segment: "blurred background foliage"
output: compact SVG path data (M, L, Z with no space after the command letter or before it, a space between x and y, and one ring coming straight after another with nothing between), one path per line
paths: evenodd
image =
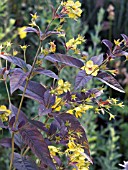
M115 68L119 70L119 75L116 77L120 83L124 88L126 92L125 94L121 94L109 88L106 88L106 93L102 98L106 98L109 96L124 101L125 106L123 109L117 108L112 108L112 113L117 116L115 120L109 121L107 115L97 115L92 112L90 112L84 115L83 116L81 121L86 130L90 146L91 154L93 158L94 162L90 169L93 170L116 170L121 168L117 165L125 160L128 160L128 99L128 64L123 58L114 62L110 66L111 68ZM78 33L84 35L87 40L85 44L81 46L81 50L85 56L86 55L90 57L105 52L106 48L102 45L101 40L106 38L112 41L119 38L121 33L128 35L128 0L81 0L83 13L81 18L76 22L69 20L66 22L64 27L66 31L67 37L67 41L73 37L77 37ZM39 16L38 23L42 31L45 30L47 24L50 22L52 14L51 3L55 8L61 0L2 0L0 3L0 45L6 41L10 41L13 43L12 48L9 52L15 50L19 51L17 56L22 58L23 52L20 48L18 44L22 45L26 44L31 46L27 50L27 62L31 64L35 53L38 46L38 41L37 37L33 34L28 34L26 38L20 39L18 33L18 29L29 25L31 18L30 14L34 14L36 11ZM60 77L73 83L74 83L74 79L77 72L77 69L67 67L60 72ZM37 111L38 107L37 103L26 99L24 102L23 109L28 116L34 115ZM0 158L0 168L4 169L8 169L8 161L7 157L10 152L1 147ZM3 82L0 82L0 104L6 104L7 106L8 101L7 96ZM43 47L47 47L49 42L54 39L57 46L58 52L63 52L60 39L55 39L57 37L53 36L44 42ZM35 78L43 84L50 85L52 80L44 76L38 76L39 77ZM19 96L15 92L11 98L16 107L19 103ZM99 82L95 81L89 83L88 88L99 86ZM48 62L43 63L46 67L55 71L53 66ZM8 135L6 131L2 132L1 130L0 137ZM55 21L52 25L51 28L58 25L59 21Z

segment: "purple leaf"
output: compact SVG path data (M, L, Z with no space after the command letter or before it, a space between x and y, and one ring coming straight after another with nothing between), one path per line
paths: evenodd
M19 131L25 143L26 144L30 147L33 153L36 154L39 159L45 164L49 167L53 169L54 170L56 170L55 165L54 165L50 156L49 149L48 150L48 145L46 144L44 139L42 135L37 129L36 127L28 123L26 126L22 127Z
M46 70L43 68L37 68L35 69L34 69L33 73L36 74L42 74L50 77L56 79L58 79L58 77L55 73L50 70Z
M99 54L101 55L91 57L90 60L91 60L95 63L93 64L100 65L101 65L103 61L103 54Z
M10 88L11 94L21 86L27 77L28 75L28 73L24 73L22 69L18 68L14 69L14 70L10 77Z
M23 69L28 70L27 64L24 62L25 61L17 57L11 56L0 55L0 57L18 66Z
M18 170L39 170L39 169L34 161L31 160L27 157L19 155L21 154L15 153L14 154L14 158L13 163L14 167Z
M20 134L18 133L14 135L14 141L17 146L21 149L25 147L25 145Z
M121 87L121 86L113 76L105 72L100 72L97 76L96 78L98 79L109 86L115 90L119 91L120 92L125 93L124 89Z
M113 43L112 44L109 40L105 39L101 41L103 42L101 43L103 43L107 46L111 53L112 49Z
M68 126L68 131L72 132L73 133L74 131L74 134L73 134L76 140L76 143L78 143L82 145L86 155L87 159L92 163L92 161L90 155L89 146L86 134L84 129L81 125L77 118L73 115L66 113L64 113L60 114L56 116L55 115L55 119L57 119L57 121L61 122L63 121L65 125L66 121L70 121L68 122L72 125L69 127ZM77 136L77 132L80 132L81 133L81 137L80 138Z
M81 87L84 87L88 82L88 81L92 79L92 76L88 76L84 70L83 70L79 71L79 72L76 77L75 80L75 89L77 89Z
M46 125L41 122L36 120L29 120L29 122L41 130L46 131L44 132L48 132L48 129L44 126Z
M45 104L40 104L39 107L39 114L38 112L39 116L47 115L49 115L47 114L52 112L52 108L47 109L44 105Z
M12 146L12 139L10 138L5 138L0 140L0 145L4 147L11 148Z
M33 81L29 81L26 91L26 93L25 93L27 97L35 100L39 102L42 102L43 96L45 91L46 91L45 87L44 87L39 83ZM25 83L25 82L18 88L22 91L24 91Z
M59 32L53 31L49 31L45 34L42 34L40 39L43 40L52 35L57 35L61 33Z
M26 32L33 32L38 33L37 29L36 29L32 27L28 27L23 31Z
M47 108L55 103L55 98L56 98L54 94L50 94L50 91L48 89L44 94L44 104Z
M80 60L76 58L74 58L65 54L62 54L59 53L55 54L50 54L46 56L45 55L45 59L54 63L59 62L60 62L69 66L80 68L85 65L84 64L81 60Z
M11 118L16 116L18 112L18 108L16 107L15 107L12 103L9 107L11 111L11 113L9 117L9 120L11 120ZM26 121L28 121L26 116L25 113L24 114L21 110L19 116L18 120L18 124L23 121L26 123L28 122Z
M121 35L125 41L126 42L128 43L128 36L124 35L126 34L121 34Z

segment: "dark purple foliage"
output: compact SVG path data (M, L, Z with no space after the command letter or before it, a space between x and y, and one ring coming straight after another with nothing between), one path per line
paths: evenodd
M10 90L11 94L21 86L27 77L28 75L28 73L24 73L22 69L18 68L14 69L10 76Z
M46 144L44 139L42 135L37 129L36 127L28 123L28 124L19 130L20 133L24 141L31 149L34 154L36 154L39 159L45 164L49 167L50 167L54 170L56 170L55 165L54 165L50 156L49 149L48 150L48 145Z
M103 54L99 54L101 55L91 57L90 60L91 60L95 63L93 64L100 65L101 65L103 61Z
M36 68L35 70L34 68L33 74L42 74L55 79L58 79L58 77L55 73L50 70L46 70L43 68Z
M64 122L65 125L66 121L70 121L68 122L72 125L68 127L68 130L72 131L72 133L73 131L75 135L76 133L75 137L77 140L76 142L82 145L85 151L86 156L88 160L92 163L91 156L90 158L89 146L86 134L84 129L81 125L77 118L73 115L66 113L62 113L62 114L57 115L59 116L55 116L55 119L61 123L62 122ZM80 132L82 136L80 138L77 136L77 132Z
M37 101L42 102L43 96L45 91L46 91L45 87L43 87L40 83L32 81L29 81L26 91L26 93L25 93L27 97L33 99ZM18 88L22 91L24 91L25 83L25 82Z
M11 56L0 55L0 57L18 66L23 69L28 70L27 63L26 65L25 61L17 57Z
M23 156L22 156L19 154L18 153L14 153L14 158L13 163L14 167L18 170L39 170L39 169L34 161L30 160L30 158Z
M90 76L86 74L87 73L83 70L80 70L75 79L75 89L79 89L81 87L85 87L85 86L88 82L88 81L92 79L92 78L91 74Z
M101 81L109 86L115 90L119 91L120 92L125 93L123 88L121 86L113 76L105 72L101 72L97 75L96 79L97 78Z
M10 138L4 138L0 140L0 145L4 147L11 148L12 146L12 139Z
M56 54L50 54L46 56L45 55L45 59L54 63L59 62L65 64L65 65L74 67L81 68L84 64L82 61L76 58L69 56L65 54L62 54L58 53Z

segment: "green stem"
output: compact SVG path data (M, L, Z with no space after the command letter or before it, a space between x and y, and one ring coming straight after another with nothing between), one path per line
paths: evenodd
M24 60L26 64L26 48L24 51Z
M26 90L30 79L35 66L36 61L38 57L39 52L41 47L41 40L36 54L33 62L32 67L29 74L27 79L26 82L22 96L18 110L18 112L17 112L14 124L14 128L16 128L16 124L17 124L20 112L23 102L25 95ZM14 136L15 132L12 132L12 151L10 165L9 170L13 169L12 168L13 161L14 157Z
M11 102L9 90L7 84L6 80L4 81L5 83L5 85L8 97L9 102L9 106L11 106Z

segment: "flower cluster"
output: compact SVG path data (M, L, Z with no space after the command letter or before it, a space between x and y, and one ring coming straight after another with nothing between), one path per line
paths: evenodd
M77 118L82 116L82 113L86 113L86 111L93 108L93 106L85 104L79 104L79 106L78 106L73 109L68 110L67 113L74 114L75 114L75 115Z
M58 95L60 95L68 91L70 91L71 84L67 81L65 82L61 79L59 80L58 81L58 85L56 89L52 90L51 89L51 93Z
M81 4L79 1L74 2L71 0L66 1L68 2L62 2L61 4L63 7L62 11L61 12L61 13L66 14L70 17L68 18L71 18L77 20L79 16L80 17L82 12L81 8L80 10Z
M75 39L73 38L69 40L66 44L66 47L67 51L71 49L75 51L77 50L77 46L83 43L84 42L85 42L84 36L83 38L81 35L77 35L79 36Z
M84 150L80 144L76 144L74 140L69 140L68 145L68 149L65 151L68 156L69 156L71 164L72 163L74 163L75 167L77 167L78 170L88 170L89 168L87 162L86 160L85 162L86 156L84 152ZM75 169L76 168L72 169L75 170Z

